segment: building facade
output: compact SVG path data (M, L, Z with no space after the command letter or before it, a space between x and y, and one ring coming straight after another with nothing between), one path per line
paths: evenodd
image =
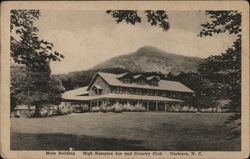
M103 104L113 105L115 103L125 104L128 103L132 105L140 104L144 106L147 111L167 111L168 107L172 105L179 105L192 106L192 102L195 95L194 91L190 89L181 83L176 81L161 80L158 76L151 76L147 77L141 74L135 75L129 74L131 73L115 74L98 72L93 78L89 85L85 87L63 93L63 98L66 103L67 102L82 104L88 104L90 111L93 107L100 106Z

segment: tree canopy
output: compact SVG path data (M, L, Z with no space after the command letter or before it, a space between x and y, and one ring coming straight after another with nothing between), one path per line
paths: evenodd
M53 44L45 40L39 38L37 34L39 30L34 23L38 20L41 15L40 10L11 10L10 21L10 29L11 35L10 39L11 53L10 52L11 57L15 63L11 70L11 89L12 109L14 104L23 104L32 105L36 106L36 111L35 115L38 115L38 111L42 104L58 104L61 98L61 94L64 89L59 81L55 79L50 76L51 72L50 67L50 61L60 61L64 56L57 52L53 50Z
M167 12L164 10L146 10L142 12L146 17L147 18L147 22L151 24L153 26L157 26L163 29L163 31L167 31L170 27L169 23L168 18ZM140 23L142 22L142 18L139 15L137 10L107 10L106 13L109 14L115 19L116 23L119 23L124 21L129 24L135 25L136 23Z
M54 61L60 61L61 58L64 58L64 56L53 50L53 44L45 40L39 38L37 34L39 30L34 24L34 22L38 20L41 15L40 11L38 10L11 10L10 21L10 29L11 35L10 39L11 47L11 52L10 54L15 63L22 64L23 64L27 66L33 66L42 65L46 63L51 60Z
M208 57L199 67L199 71L203 77L207 78L211 83L213 87L209 88L214 91L215 95L220 98L229 98L231 101L230 106L231 110L239 112L230 117L225 123L229 123L239 121L241 117L240 112L241 114L241 56L242 52L241 45L241 13L238 11L208 11L205 13L209 16L209 20L204 24L200 24L203 28L198 36L204 37L202 36L213 36L214 34L225 33L233 34L237 36L237 38L231 47L228 48L225 52L218 55ZM237 123L237 125L233 127L229 135L229 139L240 136L240 123Z
M224 33L235 34L239 35L241 32L241 13L238 11L232 11L228 10L230 11L206 11L206 15L208 16L208 20L206 23L202 24L201 23L202 29L200 32L199 36L203 37L204 36L211 36L215 34Z
M214 87L210 89L216 89L221 91L215 91L218 97L230 98L232 101L231 105L236 109L241 105L240 101L241 97L241 14L237 11L207 11L206 14L210 17L207 23L201 25L203 28L198 36L204 37L202 36L211 36L215 34L224 33L234 34L237 35L237 38L231 47L228 48L225 52L218 55L211 56L206 59L199 67L199 71L202 76L210 80L214 86Z

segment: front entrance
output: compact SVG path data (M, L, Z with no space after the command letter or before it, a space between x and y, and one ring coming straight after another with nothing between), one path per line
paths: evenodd
M165 111L165 103L163 102L159 102L158 105L158 111Z
M149 102L149 111L156 111L156 102Z

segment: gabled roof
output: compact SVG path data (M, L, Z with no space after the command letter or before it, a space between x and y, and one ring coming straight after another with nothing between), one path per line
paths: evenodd
M156 76L152 76L145 78L149 81L153 79L157 79L155 80L159 81L159 78Z
M142 85L141 85L134 83L124 83L117 79L117 76L120 76L116 74L106 73L98 72L94 78L98 75L102 77L109 85L114 86L118 86L134 88L155 89L153 90L166 90L170 91L183 92L194 93L194 91L190 89L181 83L176 81L162 80L161 79L158 83L158 86ZM91 81L93 82L94 79ZM92 84L88 85L91 86L91 85Z
M127 71L126 73L124 73L117 75L117 78L121 78L129 74Z
M93 86L96 87L98 89L102 89L102 87L96 84Z
M87 86L85 87L81 87L73 90L67 91L62 94L62 98L64 99L73 98L77 96L86 95L88 95Z
M133 78L135 79L144 78L145 80L146 77L144 75L140 74L136 75L134 75Z

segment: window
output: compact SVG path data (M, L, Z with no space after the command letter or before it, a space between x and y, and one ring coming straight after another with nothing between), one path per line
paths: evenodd
M98 91L95 87L93 88L94 94L97 94L97 90Z
M158 86L158 85L157 81L152 80L154 81L152 81L152 86Z
M164 91L162 91L162 96L166 96L166 92Z
M153 95L156 96L157 92L156 90L153 90Z
M120 87L112 87L112 93L119 93L119 89L118 88Z
M161 96L162 96L162 91L160 90L158 90L158 94L156 95Z
M139 89L139 95L142 95L143 94L143 90Z
M123 94L126 94L127 92L127 88L123 88L122 91Z
M143 80L139 80L138 82L137 80L137 84L142 85L146 84L145 83Z
M136 89L135 92L135 94L139 94L139 89Z
M130 94L133 94L133 89L131 88L129 88L128 91Z
M133 91L133 94L136 94L137 93L137 89L133 89L132 93Z
M131 79L129 78L124 78L122 81L122 82L127 83L132 83Z
M93 87L93 89L92 89L94 93L94 95L99 95L103 92L102 91L101 89L96 89L98 88Z
M98 95L102 94L102 90L100 89L98 89L97 92Z
M149 90L149 95L152 96L154 95L154 91L153 90Z
M124 90L122 87L118 87L117 89L117 93L123 93L123 89Z

